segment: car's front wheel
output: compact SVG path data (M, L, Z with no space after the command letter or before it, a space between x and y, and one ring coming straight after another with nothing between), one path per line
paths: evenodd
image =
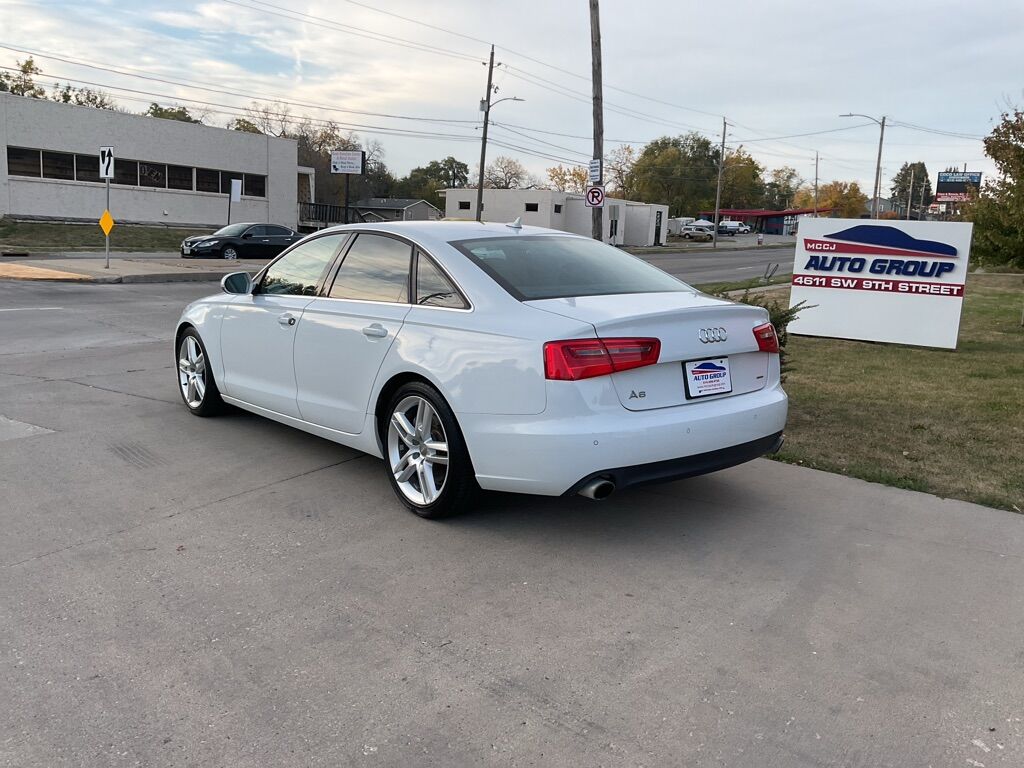
M179 391L185 404L192 414L203 417L214 415L222 410L224 405L210 367L206 350L195 328L188 328L180 336L177 349L177 362L179 385Z
M222 250L221 254L224 259L229 260L238 260L238 252L236 248L232 246L225 246Z
M388 421L383 435L384 451L389 480L396 494L407 508L423 518L439 518L462 512L470 506L478 489L468 451L453 412L437 390L422 382L412 382L400 388L391 399L386 412Z

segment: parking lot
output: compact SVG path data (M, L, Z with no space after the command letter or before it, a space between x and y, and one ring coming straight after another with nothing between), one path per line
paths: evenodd
M396 503L379 461L246 413L201 420L187 414L177 394L171 336L182 305L217 288L211 283L92 285L0 282L0 702L0 765L456 766L471 765L561 766L1017 766L1024 763L1024 653L1019 632L1024 622L1024 529L1020 516L763 460L704 477L617 494L604 502L491 494L470 514L439 523L417 519Z

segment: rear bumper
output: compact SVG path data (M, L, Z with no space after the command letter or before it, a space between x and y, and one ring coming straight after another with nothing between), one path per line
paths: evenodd
M771 451L785 425L788 408L787 396L778 384L751 393L694 404L634 412L622 408L610 384L599 379L591 380L593 398L576 404L564 401L553 404L554 392L550 387L548 409L545 414L512 416L457 413L480 486L490 490L557 496L573 491L583 481L608 474L620 473L623 485L654 482L714 471L746 461Z
M744 463L769 453L778 452L784 440L783 432L779 432L746 443L691 456L638 465L614 468L592 473L579 481L562 495L575 495L585 485L593 480L602 479L611 481L618 490L640 485L672 481L714 472Z

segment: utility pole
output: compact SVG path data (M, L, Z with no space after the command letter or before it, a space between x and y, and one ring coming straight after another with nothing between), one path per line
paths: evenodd
M491 103L493 70L494 66L494 47L492 44L490 52L488 67L487 85L485 98L481 102L481 108L484 114L483 123L477 195L476 216L476 221L482 221L483 192L489 118Z
M881 179L881 164L886 116L883 115L880 124L880 135L877 159L876 163L875 190L872 218L878 219L878 214Z
M924 215L924 204L926 184L922 182L921 187L920 201L919 210L919 220L923 220L922 218Z
M602 68L599 10L599 0L589 0L592 59L593 126L593 157L602 163L602 177L600 181L603 182L603 109ZM592 211L592 236L594 240L603 241L604 208L594 207Z
M907 202L907 209L906 220L909 220L911 211L912 203L912 198L914 182L914 174L915 170L912 166L911 169L910 186L909 188Z
M725 152L725 144L727 125L726 118L723 116L723 127L720 152L717 187L716 192L713 241L713 248L717 248L718 232L720 213L721 191Z
M814 193L814 218L817 218L818 214L818 194L819 172L819 154L817 150L815 153L815 170Z

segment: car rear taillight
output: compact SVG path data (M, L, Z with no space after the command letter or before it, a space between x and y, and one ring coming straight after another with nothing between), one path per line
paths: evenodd
M770 322L753 328L753 333L757 341L759 350L763 352L779 353L779 344L777 335L774 327Z
M544 347L545 375L547 379L572 381L614 373L657 363L660 353L660 340L655 338L612 338L608 339L582 339L547 342Z

